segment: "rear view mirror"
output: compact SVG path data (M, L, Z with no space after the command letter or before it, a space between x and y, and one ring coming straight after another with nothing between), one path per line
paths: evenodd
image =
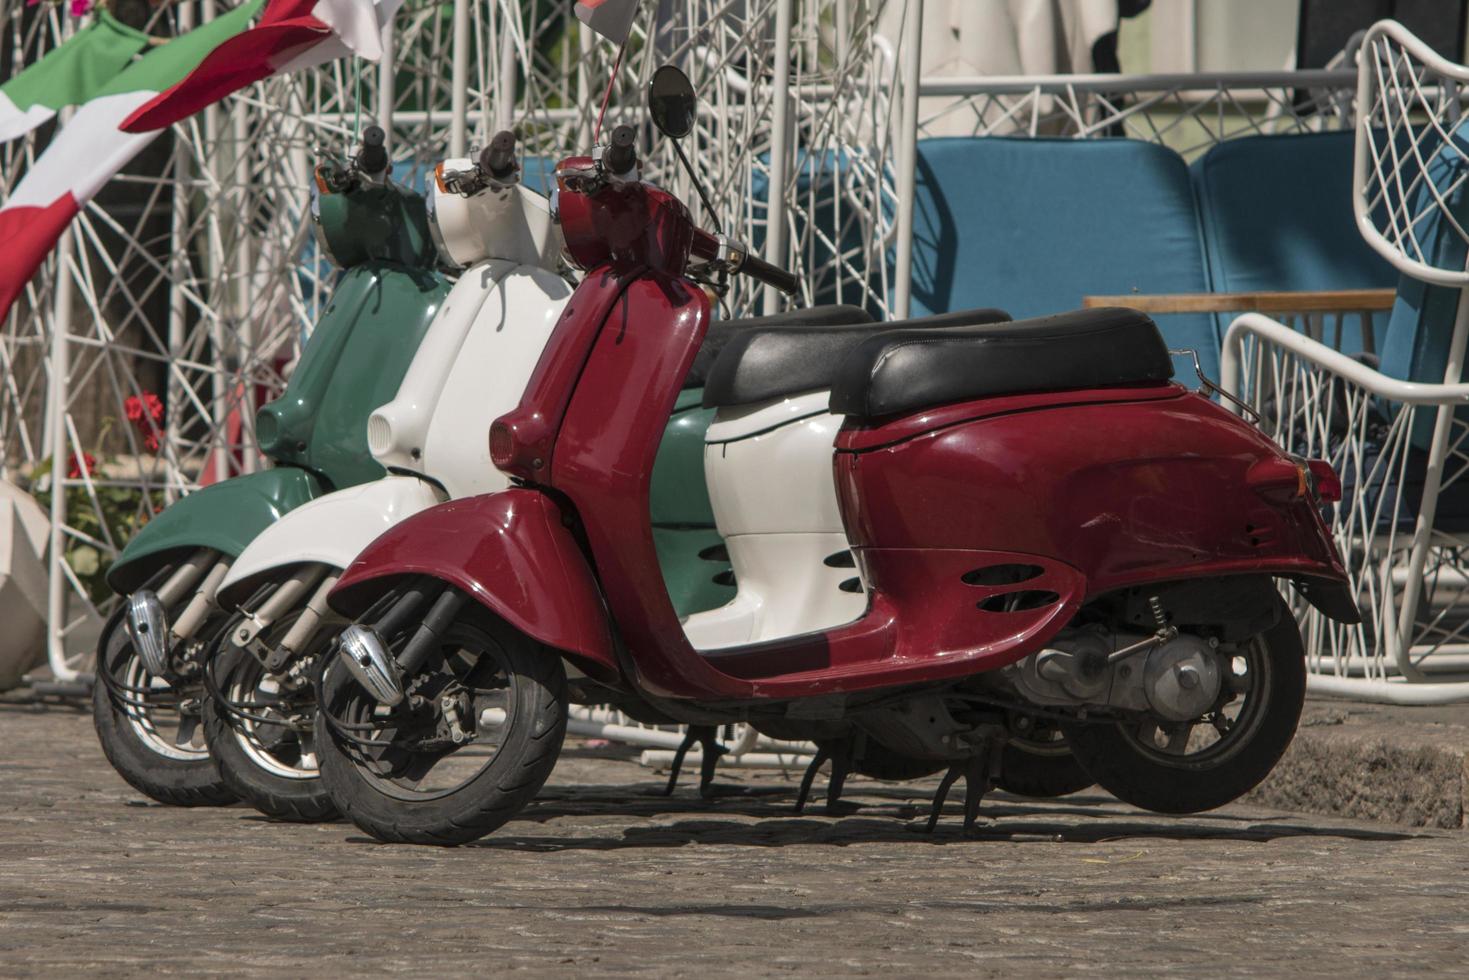
M697 102L693 87L686 74L673 65L664 65L656 70L649 84L648 104L653 123L663 135L678 140L688 136L693 130Z

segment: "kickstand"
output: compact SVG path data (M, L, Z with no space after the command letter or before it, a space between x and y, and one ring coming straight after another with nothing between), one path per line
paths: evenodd
M699 789L701 797L709 799L719 757L729 750L717 741L718 729L714 726L698 726L690 725L685 737L676 750L671 764L669 779L663 795L672 796L688 751L696 744L701 747L701 771Z
M979 753L966 759L955 762L945 774L934 796L929 817L923 832L932 833L935 829L950 789L961 776L965 779L964 822L963 830L966 835L974 833L982 800L992 786L992 762L997 760L998 753L993 751L993 743L986 743Z
M796 805L796 812L803 812L815 778L822 766L828 761L833 764L826 792L826 811L830 814L836 811L844 787L845 779L851 770L854 741L849 738L821 746L804 774Z

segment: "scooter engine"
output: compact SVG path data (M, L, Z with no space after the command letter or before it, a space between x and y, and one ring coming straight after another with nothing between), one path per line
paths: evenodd
M1037 705L1074 707L1091 706L1150 712L1170 721L1187 721L1200 717L1217 703L1228 669L1227 654L1221 651L1217 640L1183 632L1149 645L1147 636L1126 634L1099 628L1072 633L1016 665L1010 678L1021 695Z

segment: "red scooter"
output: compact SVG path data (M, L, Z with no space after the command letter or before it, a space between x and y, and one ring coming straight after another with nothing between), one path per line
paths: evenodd
M695 226L679 199L638 179L632 129L619 127L608 146L558 165L559 214L569 256L585 270L517 409L495 421L489 436L492 461L515 479L511 490L447 503L403 522L373 543L343 575L330 604L355 620L321 678L320 766L335 803L361 828L381 840L457 844L495 830L528 803L555 766L569 702L610 703L646 721L712 725L740 719L775 737L813 739L835 760L834 791L848 770L895 778L948 770L932 806L931 828L954 781L966 779L965 828L970 829L1009 740L1029 738L1037 718L1062 733L1086 772L1121 799L1162 812L1192 812L1228 803L1268 774L1294 734L1305 686L1302 644L1279 583L1339 620L1358 616L1320 510L1341 493L1327 464L1289 457L1253 426L1172 380L1172 360L1152 321L1134 310L1096 309L998 325L910 330L895 322L835 339L829 331L781 328L782 358L760 358L754 342L726 348L712 373L715 403L757 390L768 404L794 389L831 388L831 411L846 415L833 455L843 518L868 606L862 618L834 630L699 654L686 640L658 569L648 508L650 473L667 418L710 322L710 295L691 275L745 274L789 292L794 278ZM694 96L681 72L661 70L649 105L658 128L675 139L688 132Z

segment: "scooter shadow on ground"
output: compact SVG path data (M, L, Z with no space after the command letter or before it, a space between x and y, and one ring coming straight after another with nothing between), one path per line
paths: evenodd
M1207 840L1259 842L1302 836L1370 841L1405 841L1438 835L1431 831L1391 831L1329 825L1301 825L1300 817L1215 814L1173 818L1141 813L1108 797L1084 794L1041 803L997 793L985 805L976 833L964 834L962 805L948 806L934 833L921 833L929 802L922 792L884 784L859 784L851 788L863 801L849 800L835 817L828 817L819 803L800 816L792 812L795 785L763 787L724 793L706 800L687 790L665 798L651 785L581 785L565 788L547 787L536 802L506 827L510 832L473 842L465 847L539 852L592 851L720 845L779 847L798 845L842 846L910 841L916 844L1003 843L1089 844L1154 840ZM615 836L515 833L517 825L542 824L559 818L601 816L639 822ZM686 814L672 823L649 826L641 822ZM351 836L348 843L378 843L366 837Z

